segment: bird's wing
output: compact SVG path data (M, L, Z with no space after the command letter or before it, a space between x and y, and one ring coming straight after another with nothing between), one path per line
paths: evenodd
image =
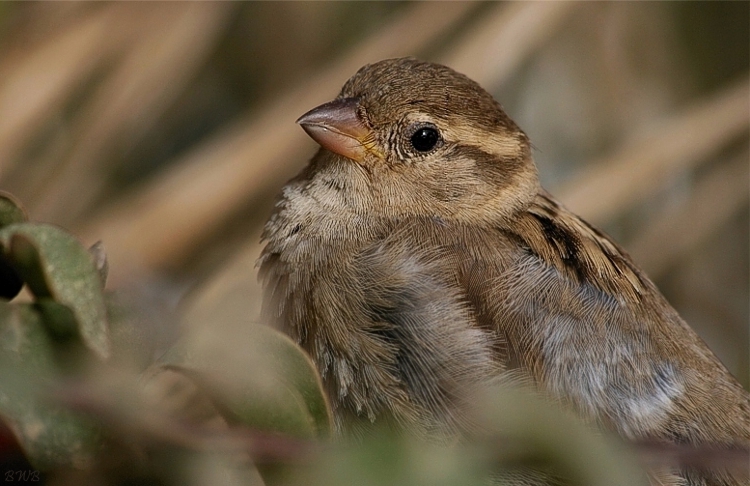
M692 443L708 441L730 442L750 438L750 401L747 394L702 341L681 319L645 275L633 264L628 255L606 236L560 206L546 194L540 194L536 201L512 226L498 229L495 243L486 242L486 237L463 241L461 277L466 294L484 323L498 329L506 336L516 364L527 371L544 390L570 404L583 416L599 422L631 438L654 437Z

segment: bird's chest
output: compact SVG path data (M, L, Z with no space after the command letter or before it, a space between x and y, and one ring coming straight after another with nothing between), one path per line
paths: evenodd
M276 282L266 282L276 310L280 327L297 340L315 361L331 399L338 425L343 429L368 427L372 422L389 422L413 426L429 432L449 433L459 428L461 403L470 397L470 389L497 374L498 366L493 351L493 339L476 326L476 319L457 281L456 269L435 257L441 248L430 241L410 239L411 228L407 225L400 228L386 228L366 235L349 233L344 228L334 236L311 232L301 233L294 243L288 241L273 263Z

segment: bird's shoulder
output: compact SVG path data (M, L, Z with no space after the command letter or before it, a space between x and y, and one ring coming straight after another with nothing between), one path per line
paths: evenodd
M474 225L418 215L387 220L371 218L345 210L345 205L324 206L326 202L306 194L307 183L300 181L285 188L286 193L266 227L263 238L267 242L261 263L271 260L309 266L325 259L327 264L349 265L364 258L372 264L372 254L391 255L389 265L419 261L436 271L449 266L461 269L489 268L493 274L505 271L520 261L534 260L541 265L555 270L560 278L575 283L587 285L610 297L632 304L638 304L643 296L655 292L655 288L622 248L606 235L563 207L544 191L540 192L529 205L510 219L500 218L494 223Z
M634 263L626 251L604 233L564 207L546 192L541 191L526 209L519 212L517 217L502 231L518 242L519 246L546 265L555 269L564 278L570 281L588 285L622 302L639 303L643 297L656 291L654 285Z

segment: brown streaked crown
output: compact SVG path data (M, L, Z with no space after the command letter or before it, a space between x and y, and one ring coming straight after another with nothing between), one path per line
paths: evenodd
M422 61L412 58L398 58L385 60L363 66L342 88L339 98L359 98L374 128L390 122L395 118L415 110L428 112L437 118L450 119L460 115L486 129L501 128L509 132L520 132L519 128L505 113L495 99L478 84L464 75L442 65Z

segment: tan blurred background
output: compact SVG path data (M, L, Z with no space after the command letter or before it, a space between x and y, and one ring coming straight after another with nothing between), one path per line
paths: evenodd
M110 288L142 287L151 299L173 302L183 295L193 305L242 323L256 318L258 293L253 263L260 249L258 234L282 184L302 167L316 147L293 122L300 114L334 96L343 82L363 64L389 57L412 55L449 64L488 88L531 137L544 185L571 208L618 239L747 388L748 384L749 256L748 189L750 2L591 3L557 2L534 3L272 2L246 3L1 3L0 7L0 187L22 199L33 220L51 222L71 230L88 245L103 239L111 267Z

